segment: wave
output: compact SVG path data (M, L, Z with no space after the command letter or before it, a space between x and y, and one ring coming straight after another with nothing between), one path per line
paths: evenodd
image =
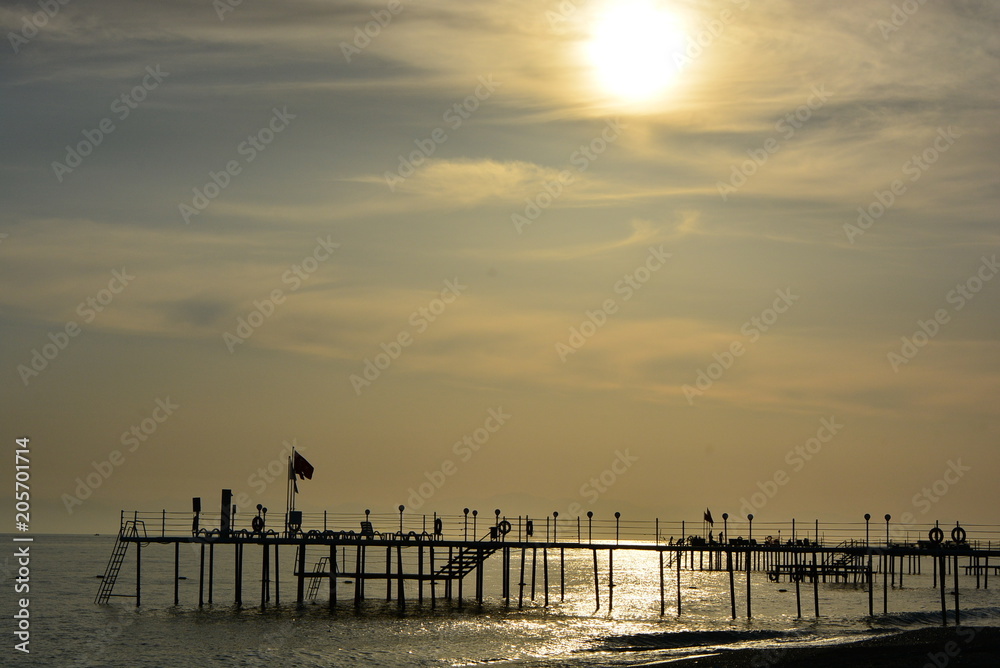
M733 645L761 641L803 640L807 637L814 637L812 633L789 631L761 630L707 630L703 631L674 631L659 633L642 633L604 637L598 640L595 649L599 651L640 651L654 649L676 649L700 647Z
M911 611L879 615L873 619L873 624L882 627L897 627L901 629L923 626L940 626L942 622L942 616L940 611ZM963 623L978 622L983 623L987 622L991 625L1000 625L1000 607L991 606L989 607L976 607L960 610L960 618ZM953 609L948 609L947 614L948 625L953 625L955 621L955 614Z

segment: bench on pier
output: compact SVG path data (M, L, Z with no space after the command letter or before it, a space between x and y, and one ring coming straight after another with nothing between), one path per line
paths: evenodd
M373 527L372 522L368 521L361 521L360 524L361 526L360 537L372 539L381 537L380 533L375 531Z

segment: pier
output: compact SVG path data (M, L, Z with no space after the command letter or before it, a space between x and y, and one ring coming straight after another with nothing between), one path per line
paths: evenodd
M394 601L402 613L413 603L434 607L439 599L482 607L487 596L508 608L524 609L525 604L549 607L551 597L566 598L566 556L593 562L592 600L595 611L612 611L622 574L623 553L639 551L656 555L659 615L684 615L684 575L692 571L719 571L729 573L729 615L752 618L754 588L786 582L794 586L797 617L803 617L803 598L812 615L821 615L819 589L822 583L854 583L867 594L868 615L889 612L889 588L903 587L904 577L931 572L935 589L927 595L939 599L943 624L960 622L959 571L975 578L975 588L989 589L989 577L1000 565L1000 525L972 525L892 527L889 515L875 527L868 515L863 522L832 524L787 522L767 523L724 515L721 526L703 522L625 521L619 513L600 519L589 513L580 517L507 515L496 509L486 515L470 509L451 515L408 513L403 505L394 513L348 514L285 512L274 526L264 507L238 517L224 489L222 513L202 513L200 499L194 499L194 512L121 512L118 535L95 601L103 605L113 597L134 598L136 607L142 603L143 557L150 548L173 548L173 604L180 605L180 554L197 559L198 607L214 603L218 560L228 560L234 606L255 604L263 608L281 603L280 574L291 572L295 592L284 592L287 601L303 604L326 594L331 611L373 598ZM499 568L498 591L486 592L485 568ZM246 551L259 551L259 573L244 572ZM126 560L135 562L134 586L118 580ZM737 573L746 586L736 591Z

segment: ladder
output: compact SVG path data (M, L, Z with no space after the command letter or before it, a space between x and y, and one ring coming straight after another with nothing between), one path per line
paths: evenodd
M321 582L320 577L311 577L309 583L307 597L308 600L314 601L318 594ZM329 557L323 555L314 566L313 573L321 574L326 572L329 562ZM335 577L337 572L331 571L328 577Z
M129 541L123 540L124 537L139 537L137 525L141 525L145 536L145 525L140 521L128 520L122 527L119 533L94 603L101 604L106 604L111 596L134 597L134 594L116 594L112 593L119 573L127 552Z

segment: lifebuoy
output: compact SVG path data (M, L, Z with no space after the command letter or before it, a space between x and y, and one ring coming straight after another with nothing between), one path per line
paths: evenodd
M526 520L526 536L529 537L533 536L534 531L533 530L534 526L532 520Z
M778 582L780 578L780 576L778 572L774 571L769 571L767 574L770 581L773 582Z
M434 523L434 533L439 536L443 534L443 522L441 518L435 518Z
M952 540L957 543L966 543L966 533L965 529L960 526L956 526L956 527L952 529L951 534Z
M930 530L928 535L931 542L935 544L940 544L944 538L944 534L943 530L939 527L935 527Z
M512 527L511 523L507 520L502 520L498 525L500 533L503 535L507 535L511 531Z
M252 519L252 525L253 531L259 533L263 531L264 525L264 519L258 515Z

